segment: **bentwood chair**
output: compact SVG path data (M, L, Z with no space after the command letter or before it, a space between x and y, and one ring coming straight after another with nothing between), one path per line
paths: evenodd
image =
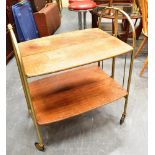
M103 7L107 6L112 7L116 7L120 9L125 11L130 17L132 19L133 19L136 31L136 39L138 39L141 33L142 28L141 13L139 11L139 7L138 9L137 2L134 0L98 0L100 1L96 0L95 1L98 5L97 4L97 8L92 11L92 27L98 27L98 18ZM122 16L123 17L119 19L123 22L119 22L119 29L121 32L119 34L119 38L124 41L127 42L128 38L132 38L132 32L130 28L129 30L130 25L127 19ZM104 17L107 19L111 19L112 23L112 30L114 33L114 18L112 10L107 10L106 13L108 15ZM140 22L139 23L136 21L140 20ZM104 24L103 25L104 27Z
M143 29L142 31L144 35L144 38L137 51L135 54L135 58L137 57L139 53L140 53L147 42L148 40L148 0L138 0L139 5L141 9L142 15ZM144 72L144 71L146 68L148 64L148 55L147 58L145 60L140 72L140 76L142 76Z
M119 99L124 98L125 102L122 115L120 121L120 125L124 122L127 112L128 99L129 95L133 64L135 44L135 32L133 23L129 16L123 11L116 8L108 7L104 10L112 9L115 10L115 35L113 36L105 32L98 28L81 30L77 31L64 33L41 38L19 43L17 41L11 25L9 23L8 27L14 50L16 60L25 96L29 113L33 121L39 141L35 143L36 148L42 152L44 149L44 144L42 134L40 130L40 126L47 125L51 123L60 121L89 111L111 103ZM118 18L118 12L123 13L130 22L133 33L133 47L127 44L117 38ZM130 63L129 67L128 78L125 78L126 61L123 69L124 71L124 75L122 79L123 83L123 88L118 82L114 80L115 70L115 57L126 54L130 54ZM103 71L97 64L104 60L113 58L112 65L112 75L110 76ZM41 76L51 74L50 76L29 82L29 78ZM127 79L127 85L124 87L124 80ZM88 65L94 63L95 66Z

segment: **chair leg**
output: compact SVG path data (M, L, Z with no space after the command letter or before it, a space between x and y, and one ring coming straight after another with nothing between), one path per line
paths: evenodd
M35 147L40 151L44 151L45 148L44 147L43 139L39 126L36 121L34 117L34 114L33 116L33 120L36 130L39 142L35 142Z
M83 17L84 25L84 29L86 29L86 12L87 14L86 10L84 13L83 11Z
M113 57L112 60L112 73L111 77L114 78L115 70L115 57Z
M78 13L78 18L79 30L83 29L82 28L82 15L80 11Z
M98 61L98 67L100 67L100 61Z
M128 102L129 93L130 89L131 79L133 67L134 55L134 49L133 52L131 54L130 64L128 76L127 89L128 94L125 98L125 100L124 111L120 120L120 125L122 125L123 124L127 114L127 110Z
M142 49L144 46L148 38L146 37L145 36L140 46L135 54L135 59L138 55L142 50Z
M122 125L124 123L127 113L126 114L128 102L128 96L126 96L125 100L124 111L121 117L120 121L120 125Z
M140 72L140 77L143 75L144 71L146 68L148 64L148 55L147 57L144 62L144 63Z

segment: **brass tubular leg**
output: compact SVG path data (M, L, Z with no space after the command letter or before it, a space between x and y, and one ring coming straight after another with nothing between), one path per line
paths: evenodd
M24 91L26 99L28 106L28 108L32 109L31 110L31 114L33 121L34 124L36 128L37 132L37 133L39 140L40 143L37 145L42 149L40 149L41 151L44 147L43 141L39 127L37 123L36 117L33 105L31 100L29 88L27 78L25 72L25 71L21 57L21 56L18 46L16 38L14 33L12 29L12 27L9 23L8 27L10 34L10 36L11 38L14 51L17 64L20 75L21 81L22 79L22 84Z
M148 64L148 56L145 60L145 61L140 72L140 77L143 75L144 71Z
M129 73L127 86L127 90L128 94L125 99L124 111L121 118L120 123L121 125L124 121L125 119L127 112L126 114L127 109L128 99L130 87L131 81L132 72L133 66L134 55L134 51L132 51L131 56L130 64Z
M29 109L30 107L32 119L34 124L36 128L37 133L39 141L39 143L40 147L44 148L43 140L42 137L39 127L37 123L35 114L33 106L31 100L29 88L27 80L23 72L24 70L25 69L21 67L23 67L22 65L18 65L18 67L22 83L22 84L24 91L28 107ZM21 63L20 62L18 59L18 58L16 55L17 64Z
M16 65L18 66L18 69L21 81L23 90L24 91L24 95L26 100L28 111L29 114L31 114L31 109L28 98L27 93L26 95L25 85L24 81L23 76L20 65ZM16 55L16 54L15 52L15 56L16 58L17 64L21 64L20 63Z
M114 36L117 37L118 31L118 10L115 10L115 14L114 25ZM114 78L115 70L115 57L113 57L112 60L112 73L111 77Z
M135 54L135 58L137 58L138 54L142 51L142 49L144 46L148 38L145 36L137 51Z
M34 109L32 103L31 99L30 94L28 83L26 78L25 75L21 74L22 75L21 79L23 80L23 86L25 94L26 98L27 96L28 105L30 105L30 108L32 113L31 114L33 121L34 125L35 125L38 137L39 141L39 144L42 146L44 146L42 137L39 127L37 123ZM20 67L19 68L20 70Z
M112 60L112 73L111 77L114 78L115 70L115 57L113 57Z
M124 111L121 117L120 121L120 125L122 125L124 123L126 116L127 107L128 103L128 94L125 99Z
M126 71L126 54L125 56L124 69L123 77L123 81L122 85L124 88L125 78L126 73L125 75Z
M132 30L132 35L133 33L132 37L133 41L132 47L133 45L133 51L131 53L130 65L129 69L129 73L127 85L127 89L128 95L127 95L125 100L124 111L122 115L122 117L120 121L120 123L121 125L124 121L126 114L128 99L129 92L130 88L131 78L133 65L134 59L134 55L136 43L136 35L134 26L133 22L127 13L120 9L116 8L109 7L105 7L105 9L103 9L99 18L99 27L101 23L101 18L105 17L104 16L104 11L108 9L111 9L115 10L114 28L114 34L113 32L114 36L116 36L117 38L118 32L118 11L124 15L129 22ZM113 72L112 75L113 77L114 75L114 71L111 72ZM114 64L113 62L113 66L115 66Z
M82 28L82 15L80 11L78 13L78 18L79 30L83 29Z
M36 147L41 151L45 150L44 149L43 139L41 133L40 129L37 123L35 112L33 107L31 99L30 94L28 83L26 77L23 77L25 90L26 94L28 98L29 104L32 112L31 116L32 114L32 119L37 132L37 137L38 135L39 142L37 146L38 146L40 147ZM35 145L37 144L36 142Z

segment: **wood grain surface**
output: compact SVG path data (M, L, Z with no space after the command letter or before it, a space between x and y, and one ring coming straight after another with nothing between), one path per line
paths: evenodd
M96 66L89 67L82 67L69 71L55 75L50 76L40 80L35 81L29 84L32 100L36 114L37 121L39 125L43 125L58 121L72 117L80 114L94 109L101 106L112 102L122 97L127 95L127 91L125 90L111 78L100 69Z
M27 77L29 77L47 74L68 69L95 62L113 57L126 53L134 49L127 44L105 32L97 28L92 29L80 30L77 31L60 34L42 38L36 39L18 44L21 53Z

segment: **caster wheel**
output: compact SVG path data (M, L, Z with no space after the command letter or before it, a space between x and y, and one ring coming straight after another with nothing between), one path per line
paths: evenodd
M120 124L121 126L124 122L126 116L127 115L123 114L120 120Z
M120 124L121 126L124 122L124 119L122 117L120 120Z
M35 145L36 148L40 151L44 151L44 145L36 142Z

